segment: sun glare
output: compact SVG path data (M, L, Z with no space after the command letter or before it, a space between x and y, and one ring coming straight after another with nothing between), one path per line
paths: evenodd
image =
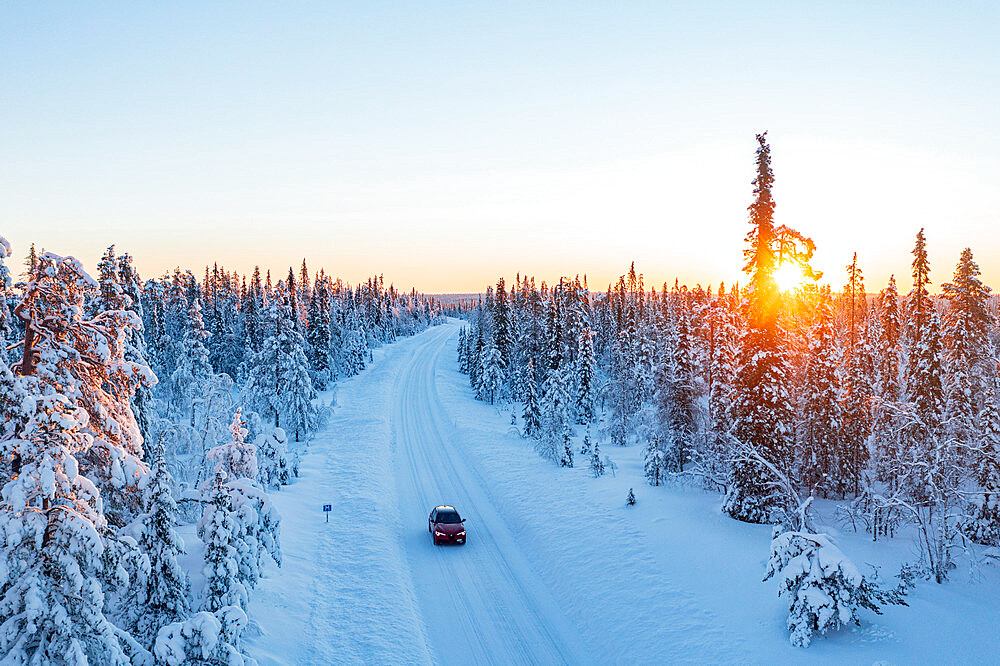
M803 285L807 279L803 272L802 267L794 263L783 263L773 274L774 279L780 291L785 292L790 292L794 291Z

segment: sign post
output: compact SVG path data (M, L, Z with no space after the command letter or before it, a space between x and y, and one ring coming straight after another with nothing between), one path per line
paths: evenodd
M332 510L332 505L330 504L324 504L323 506L323 510L326 516L326 520L325 522L329 523L329 514Z

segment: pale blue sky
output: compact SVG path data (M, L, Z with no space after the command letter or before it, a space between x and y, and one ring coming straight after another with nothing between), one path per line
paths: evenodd
M244 272L255 263L278 270L303 259L354 281L375 270L400 285L430 291L472 291L518 269L546 278L587 271L596 285L605 284L634 260L650 282L738 280L753 170L754 131L771 130L779 219L816 238L818 267L838 272L856 249L873 289L894 271L905 285L913 236L926 225L935 282L947 280L962 246L971 246L993 286L1000 288L1000 14L997 3L308 3L7 3L0 4L0 230L22 256L29 242L94 263L108 243L133 253L145 275L216 260Z

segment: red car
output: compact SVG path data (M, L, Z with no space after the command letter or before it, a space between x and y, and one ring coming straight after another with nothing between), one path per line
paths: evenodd
M439 545L443 543L466 543L466 530L464 525L465 519L462 519L454 507L447 505L438 505L432 510L429 516L428 529L432 533L434 544Z

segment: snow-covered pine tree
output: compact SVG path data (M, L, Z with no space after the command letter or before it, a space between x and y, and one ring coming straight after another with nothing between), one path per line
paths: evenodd
M146 509L138 542L141 549L149 558L150 569L145 596L144 610L138 619L135 635L148 649L152 649L158 630L168 624L184 620L190 611L188 598L190 587L186 571L178 564L177 557L184 552L184 542L175 530L177 507L171 492L173 481L164 458L164 448L160 444L156 449L151 471L147 478L143 492Z
M144 474L142 439L130 402L138 384L152 385L156 381L149 367L125 358L128 331L140 329L141 322L133 311L125 310L104 311L89 319L84 316L86 299L95 293L97 285L76 259L47 252L37 258L34 271L23 291L23 296L14 313L25 325L21 360L11 368L21 376L34 378L37 394L61 394L88 413L83 431L93 437L93 444L74 452L83 472L100 487L106 514L113 525L126 524L139 512L138 493L131 492Z

